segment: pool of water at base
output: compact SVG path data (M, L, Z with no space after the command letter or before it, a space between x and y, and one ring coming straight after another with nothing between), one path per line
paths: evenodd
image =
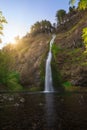
M56 93L47 93L39 92L33 93L1 93L0 96L0 130L87 130L87 93Z

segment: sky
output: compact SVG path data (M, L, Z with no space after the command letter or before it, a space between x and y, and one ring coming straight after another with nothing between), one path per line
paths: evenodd
M69 5L69 0L0 0L0 9L3 13L3 17L4 15L8 23L4 25L4 31L3 29L4 36L2 37L3 43L2 45L0 45L1 46L4 44L6 44L6 42L12 42L14 38L15 37L19 35L19 36L23 36L24 35L28 32L30 31L30 27L36 22L38 21L45 20L45 19L51 21L52 23L56 22L56 16L55 18L56 12L57 11L61 9L65 9L64 10L68 11Z

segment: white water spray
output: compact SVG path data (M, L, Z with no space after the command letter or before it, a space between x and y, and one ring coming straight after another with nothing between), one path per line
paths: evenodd
M50 42L50 47L48 55L46 62L46 66L45 79L45 92L53 92L54 91L53 87L52 78L51 65L52 54L51 49L54 42L54 40L56 36L57 35L53 35L52 40Z

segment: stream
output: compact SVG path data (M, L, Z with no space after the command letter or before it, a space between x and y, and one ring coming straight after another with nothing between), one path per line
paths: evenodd
M18 93L4 93L0 94L0 130L87 130L87 93L61 93L56 92L51 93L37 92L28 93L30 92L20 93L22 92Z

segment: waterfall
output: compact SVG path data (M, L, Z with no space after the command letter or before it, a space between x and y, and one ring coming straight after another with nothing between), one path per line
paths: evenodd
M45 92L50 92L54 91L53 87L52 78L51 65L52 54L51 49L54 42L54 40L56 36L57 35L53 35L52 40L50 42L50 47L48 55L46 62L46 66L45 77Z

